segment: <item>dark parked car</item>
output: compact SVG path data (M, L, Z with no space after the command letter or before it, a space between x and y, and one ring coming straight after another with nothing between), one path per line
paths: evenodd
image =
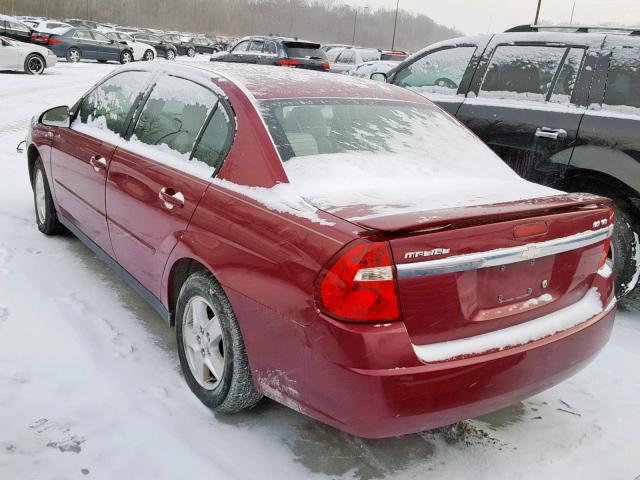
M186 40L195 46L196 52L202 54L210 54L222 51L224 50L224 46L221 44L210 39L206 37L190 37Z
M0 35L16 40L24 42L31 42L31 40L33 29L12 17L0 15Z
M189 41L185 38L178 34L166 34L161 37L166 41L176 47L178 55L186 55L190 57L194 57L196 53L196 45Z
M70 107L55 107L34 118L28 133L26 166L32 181L36 227L46 236L71 231L150 302L169 324L175 323L178 355L186 383L202 403L215 411L231 413L254 406L264 395L344 431L367 437L388 437L439 427L514 404L571 376L590 362L611 336L616 308L611 271L606 262L613 213L608 199L590 195L565 194L522 180L479 140L434 104L408 91L368 81L310 71L209 63L196 66L168 63L131 65L116 70Z
M500 34L458 38L432 45L412 56L387 74L387 82L413 90L436 102L464 123L502 157L505 162L526 179L570 192L584 191L611 197L615 200L616 220L610 259L617 279L617 295L623 295L636 287L640 273L640 70L640 32L601 28L554 27L555 31L526 26ZM373 74L373 79L385 79L385 74Z
M290 38L266 36L253 36L243 38L228 52L212 55L211 61L259 64L280 66L327 71L330 67L327 57L320 44Z
M153 46L155 49L158 57L162 57L168 60L174 60L177 55L177 48L173 44L166 41L161 37L153 34L145 33L134 33L129 35L135 40Z
M67 61L75 63L83 59L90 60L96 60L100 62L115 61L122 63L127 63L133 61L133 52L131 47L109 38L99 31L82 28L74 28L61 35L51 35L49 39L49 48L59 57L65 57Z

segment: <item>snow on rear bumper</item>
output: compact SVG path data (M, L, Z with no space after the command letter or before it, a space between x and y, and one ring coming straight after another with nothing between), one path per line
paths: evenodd
M557 335L570 334L580 327L585 328L590 324L598 321L614 309L616 302L615 296L607 306L603 306L598 289L594 287L579 301L567 307L530 321L502 329L471 337L424 345L413 345L413 349L420 360L427 363L441 362L474 355L479 355L521 346L529 346L533 348L536 344Z

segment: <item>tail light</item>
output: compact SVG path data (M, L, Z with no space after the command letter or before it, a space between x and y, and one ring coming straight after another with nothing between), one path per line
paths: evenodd
M329 70L330 68L330 63L326 62L324 63L322 63L322 68L325 70Z
M318 299L322 311L331 316L340 320L359 322L371 322L394 321L399 320L399 310L394 265L389 247L386 241L362 244L347 248L323 275L319 286Z
M300 63L298 60L286 58L284 58L279 60L279 64L280 66L291 67L295 67L299 65Z
M54 45L52 44L57 44L61 43L61 40L54 38L50 38L49 40L49 44Z
M603 251L602 256L599 263L598 268L599 269L605 266L610 251L611 245L611 235L603 242ZM612 227L614 224L614 210L611 208L608 223Z

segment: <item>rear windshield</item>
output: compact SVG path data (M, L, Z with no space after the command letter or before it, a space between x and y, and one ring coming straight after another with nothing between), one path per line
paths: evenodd
M458 170L466 174L487 175L487 171L503 171L509 169L495 154L471 133L437 107L431 104L379 100L325 99L262 100L260 107L262 115L283 161L298 158L301 162L305 157L317 161L323 156L334 161L337 157L349 159L351 154L364 153L372 159L376 157L389 159L391 167L402 168L403 159L411 158L420 163L426 163L437 170L438 166Z
M321 48L320 44L304 42L284 42L283 44L286 52L289 57L302 58L310 57L311 58L315 58L323 60L327 59L325 52Z

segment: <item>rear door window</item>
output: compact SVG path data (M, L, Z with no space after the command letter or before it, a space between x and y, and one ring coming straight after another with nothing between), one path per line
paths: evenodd
M86 40L93 41L93 37L91 35L90 31L86 30L79 30L74 34L74 38L82 40Z
M350 65L355 64L355 54L356 53L351 50L345 50L338 56L335 63L340 64L346 64Z
M256 40L252 40L250 46L249 51L253 53L262 53L264 43L265 42Z
M219 100L212 91L194 82L168 75L161 78L153 89L142 111L132 136L132 141L143 143L181 160L189 160L195 143L207 119Z
M394 84L423 93L435 93L453 95L457 94L458 89L471 59L476 50L476 46L464 46L439 50L424 56L397 73L394 80Z
M640 110L640 48L616 48L613 52L608 75L603 108L618 110L630 107Z
M541 102L545 102L551 90L553 82L566 52L566 47L534 46L500 45L495 49L483 81L480 91L479 96L484 97L504 99L514 99Z
M88 94L83 100L80 106L77 118L74 122L74 126L85 125L89 127L120 134L131 109L137 97L143 89L151 75L147 72L130 71L118 74L108 79Z
M581 48L571 48L567 54L564 63L556 80L549 101L553 103L567 104L571 103L571 99L574 91L575 85L585 57L585 50Z

